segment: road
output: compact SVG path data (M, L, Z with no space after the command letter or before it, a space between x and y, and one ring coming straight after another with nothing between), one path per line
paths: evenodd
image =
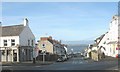
M37 65L31 66L33 65L28 66L24 65L16 66L3 66L2 69L5 70L118 70L118 62L115 60L107 60L96 62L95 62L91 60L83 60L82 58L78 57L74 58L73 58L67 61L63 62L54 62L53 64L47 65Z

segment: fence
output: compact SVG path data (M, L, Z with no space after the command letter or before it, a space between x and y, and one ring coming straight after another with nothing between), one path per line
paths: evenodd
M46 54L45 57L45 61L56 61L58 59L58 55L54 54ZM39 55L36 59L38 61L43 61L43 55Z

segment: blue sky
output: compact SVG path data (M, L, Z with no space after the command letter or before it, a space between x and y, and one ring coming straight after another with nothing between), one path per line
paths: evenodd
M37 40L42 36L43 36L46 34L50 36L53 36L54 39L61 40L69 41L82 40L93 40L97 37L109 30L109 24L113 15L117 14L118 3L116 2L3 2L2 5L2 19L3 25L14 25L22 23L23 18L27 17L29 20L29 25Z

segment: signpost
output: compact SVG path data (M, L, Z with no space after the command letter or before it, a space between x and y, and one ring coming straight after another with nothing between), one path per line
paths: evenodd
M43 53L43 64L45 62L45 58L46 52L45 47L46 49L46 43L44 42L42 43Z
M43 64L45 62L45 58L46 52L45 50L43 53Z

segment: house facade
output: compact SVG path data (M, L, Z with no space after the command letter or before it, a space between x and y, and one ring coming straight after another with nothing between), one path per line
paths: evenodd
M120 39L119 41L120 33L119 35L120 24L118 22L118 17L116 14L114 17L113 15L111 22L110 21L110 26L108 34L109 39L108 40L109 56L115 57L118 53L118 52L120 49L119 45Z
M106 56L108 52L107 51L108 48L107 47L108 32L105 33L106 33L97 38L95 41L97 46L96 45L97 49L96 49L99 53L104 53ZM107 49L106 48L107 48Z
M62 42L52 39L52 37L50 36L48 37L41 37L39 42L38 45L39 50L41 50L41 52L45 52L44 51L50 54L54 54L61 55L67 54L66 53L65 45L63 44L60 43Z
M23 22L23 24L10 26L2 26L2 34L0 38L0 43L1 41L0 45L0 49L2 54L1 55L1 61L4 62L18 62L32 60L32 57L33 53L32 53L35 41L35 37L30 28L29 29L28 20L26 17Z
M119 30L120 28L120 24L118 22L118 17L116 14L114 17L113 15L111 22L110 21L110 26L108 32L107 32L99 37L100 38L98 38L94 41L98 44L97 45L98 50L104 53L105 53L106 56L109 56L116 57L116 56L119 52L120 48L119 45L120 41L119 37L120 38Z

